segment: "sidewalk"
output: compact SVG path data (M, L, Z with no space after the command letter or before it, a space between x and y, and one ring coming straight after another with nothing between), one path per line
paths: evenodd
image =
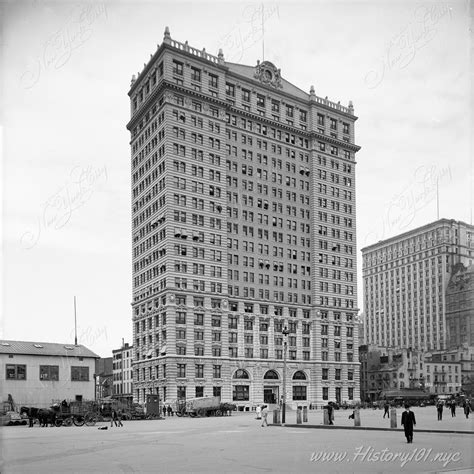
M390 419L387 418L383 419L384 410L361 409L360 412L361 427L354 427L354 420L348 418L351 414L353 410L334 410L334 425L327 426L323 424L323 410L308 411L308 422L300 425L296 425L296 412L292 411L287 414L285 426L311 428L336 429L347 428L366 430L394 431L390 426ZM438 422L436 407L413 407L412 410L415 414L416 422L415 430L419 432L430 432L453 433L474 434L474 417L471 412L469 419L466 418L461 409L457 409L456 417L452 418L449 410L444 410L442 420ZM397 429L403 429L400 423L403 409L399 408L397 411ZM272 420L271 415L268 420Z

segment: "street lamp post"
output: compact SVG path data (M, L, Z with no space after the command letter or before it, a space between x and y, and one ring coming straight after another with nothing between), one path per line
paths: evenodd
M281 425L285 427L286 417L286 374L287 352L287 338L289 331L285 325L282 333L284 337L283 364L283 384L282 407L282 412Z

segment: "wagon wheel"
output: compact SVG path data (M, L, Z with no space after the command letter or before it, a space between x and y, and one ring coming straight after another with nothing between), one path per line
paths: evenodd
M72 426L73 421L71 417L68 417L63 420L63 426L70 427L68 426Z
M181 417L183 416L183 412L179 411L177 411L176 414L176 416Z
M85 424L88 426L94 426L96 423L96 418L92 415L86 415L85 418Z
M73 422L75 426L83 426L85 422L85 421L84 417L79 415L80 416L77 416L73 417Z
M215 412L215 416L222 416L222 412L220 410L216 410Z
M58 427L62 426L63 422L62 418L56 418L55 422L54 420L54 424L57 428Z

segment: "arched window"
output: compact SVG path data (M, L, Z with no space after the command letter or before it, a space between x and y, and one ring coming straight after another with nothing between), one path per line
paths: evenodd
M276 371L272 370L270 370L266 372L264 376L264 379L269 380L278 380L279 378L279 377Z
M234 374L233 378L236 379L249 379L249 376L246 370L240 369L238 369Z
M300 371L297 371L293 376L293 380L306 380L306 376L304 372Z

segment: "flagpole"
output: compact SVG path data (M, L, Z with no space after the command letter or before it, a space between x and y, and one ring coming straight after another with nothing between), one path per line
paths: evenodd
M76 296L74 296L74 309L75 327L75 346L77 346L77 323L76 306Z

